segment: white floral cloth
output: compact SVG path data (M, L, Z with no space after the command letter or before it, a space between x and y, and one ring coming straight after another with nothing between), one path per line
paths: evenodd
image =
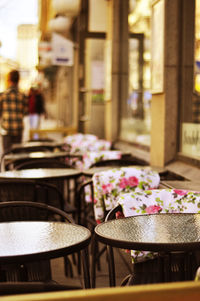
M90 168L94 163L106 160L115 159L113 160L121 159L122 155L122 153L121 151L107 150L105 151L93 151L87 152L83 155L83 159L76 162L76 167L77 167L82 170L85 170Z
M67 158L67 163L74 167L79 169L82 170L90 168L90 166L96 162L104 160L113 159L120 159L121 157L121 152L119 151L112 151L110 150L111 146L111 142L106 140L100 139L97 138L97 136L89 134L85 134L77 133L78 134L70 135L64 138L64 143L66 143L66 148L67 150L70 146L70 154L74 154L78 153L83 155L82 160L81 159L77 157L71 158Z
M104 220L105 210L108 211L115 207L117 202L117 198L120 192L141 191L147 189L153 189L158 188L160 182L160 178L158 173L154 171L149 168L144 168L134 166L124 167L111 169L97 173L93 174L94 196L94 208L95 218L98 224Z
M200 192L196 192L176 189L157 189L153 190L147 190L138 192L138 191L126 193L120 193L116 202L122 206L124 216L127 217L144 214L167 213L200 213ZM142 251L131 251L131 253L134 263L139 259L146 257L153 257L157 255L157 253Z
M89 134L85 134L77 133L78 134L70 135L64 138L64 144L65 142L67 146L70 146L70 149L71 153L81 152L84 153L88 151L95 151L110 150L111 146L111 142L106 140L100 139L98 139L98 137L94 135Z

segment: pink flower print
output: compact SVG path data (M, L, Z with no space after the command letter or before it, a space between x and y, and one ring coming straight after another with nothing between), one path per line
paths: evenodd
M116 219L123 218L124 216L125 215L121 212L119 211L117 212L116 213Z
M150 206L146 208L146 212L149 214L158 213L160 211L161 211L162 208L161 207L156 205L151 205L153 206Z
M122 189L126 188L129 184L129 182L127 178L123 178L120 180L119 187Z
M132 187L134 187L138 185L139 183L138 177L137 179L135 176L131 176L130 178L129 176L128 183L129 181L129 186Z
M174 192L179 195L183 196L187 194L189 192L185 190L182 190L174 189Z
M112 184L108 183L110 184L103 184L102 187L103 193L106 194L111 192L113 187L112 188Z
M94 198L94 204L98 203L97 202L96 198L95 200ZM91 199L92 201L92 196Z
M86 159L90 158L89 157L87 153L84 153L83 158L83 160Z

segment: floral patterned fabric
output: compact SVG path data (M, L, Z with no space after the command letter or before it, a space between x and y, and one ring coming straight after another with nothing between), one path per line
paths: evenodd
M67 163L74 167L79 169L82 170L90 168L90 166L96 162L104 160L113 159L120 159L121 157L121 152L119 151L112 151L110 150L111 146L111 142L106 140L100 139L97 138L97 136L89 134L85 134L77 133L78 134L70 135L64 138L64 143L66 143L67 144L63 147L67 149L71 148L70 149L70 153L73 154L79 153L80 154L78 155L83 154L82 160L81 161L78 157L67 159Z
M94 174L93 178L94 190L94 209L95 217L98 224L104 220L105 210L108 211L115 207L119 193L124 192L137 191L141 191L147 189L153 189L158 187L160 182L160 178L157 172L153 171L149 168L144 168L132 166L133 167L124 167L111 169Z
M84 153L88 151L97 151L110 150L111 146L111 142L106 140L100 139L98 139L98 137L94 135L89 134L85 134L77 133L78 134L70 135L64 138L64 143L66 143L66 146L70 146L70 149L71 153L81 152Z
M81 170L85 170L90 168L92 164L105 160L116 159L121 159L122 154L121 151L108 150L106 151L93 151L87 152L83 155L83 159L76 162L76 167L80 169Z
M200 213L200 192L195 192L183 190L175 189L156 189L154 190L149 190L137 192L121 193L118 197L117 203L122 206L124 216L127 217L144 214L167 213L182 213L180 212L189 213ZM131 251L131 253L134 263L139 259L146 257L153 257L157 255L157 253L141 251Z

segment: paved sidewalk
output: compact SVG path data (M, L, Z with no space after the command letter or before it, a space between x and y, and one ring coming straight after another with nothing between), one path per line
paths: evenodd
M64 271L64 263L63 258L58 258L60 259L56 259L52 260L52 269L53 273L52 274L53 280L54 280L62 284L66 284L74 286L78 286L82 287L83 284L81 275L78 275L76 266L74 264L73 267L74 276L73 278L67 277L65 276ZM116 274L116 285L119 286L124 277L130 274L132 266L131 263L130 254L125 252L124 250L114 249L115 262ZM110 287L109 286L108 265L107 266L106 254L104 253L101 258L101 270L96 272L96 288Z

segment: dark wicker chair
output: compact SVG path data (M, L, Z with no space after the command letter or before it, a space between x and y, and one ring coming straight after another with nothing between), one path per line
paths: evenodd
M69 213L73 213L73 218L77 221L78 218L77 213L77 206L76 202L77 198L77 190L79 183L79 179L77 178L72 177L64 180L57 179L51 180L53 179L49 179L48 182L53 184L53 185L57 187L62 194L64 201L64 206L62 209L67 211ZM35 159L25 162L21 163L15 166L15 170L29 169L40 168L72 168L71 166L67 165L67 163L59 160L57 159Z
M0 159L1 165L1 171L5 171L8 170L13 169L13 165L14 167L16 162L17 162L17 164L21 163L25 161L27 161L27 158L26 160L20 159L18 162L14 160L5 160L5 157L8 155L24 153L37 152L42 152L49 151L49 149L47 147L43 146L36 146L34 147L24 147L18 148L5 152L1 155L1 161Z
M54 185L50 183L44 182L45 181L34 180L0 179L0 202L15 201L28 201L45 203L61 209L61 210L65 211L69 214L74 214L75 209L66 203L60 190Z
M42 158L40 159L30 159L26 161L15 165L14 168L16 170L28 169L37 168L73 168L67 164L67 163L57 159L52 159L46 158L48 159Z
M94 229L97 224L94 215L93 205L94 203L93 182L92 180L86 180L85 182L80 185L78 193L78 208L79 224L80 224L90 229L91 233L94 234ZM93 234L92 236L91 249L92 258L91 269L91 284L94 289L96 285L96 268L101 271L100 257L105 253L106 249L104 245L101 249L99 244L95 238ZM85 194L85 188L89 188L91 192L91 201L90 203L85 201L86 197ZM108 212L104 209L104 216L105 218Z
M97 167L102 167L107 166L112 168L117 167L136 165L144 166L145 164L145 162L141 161L141 162L134 158L130 156L126 157L126 155L124 158L118 159L102 160L94 163L90 168Z
M88 227L93 234L96 225L96 221L94 216L93 203L94 205L93 185L93 181L90 179L82 183L79 188L78 199L79 201L78 206L79 214L80 220L79 218L79 223L86 227ZM106 247L104 246L100 249L98 242L94 238L94 234L92 238L91 249L92 254L91 275L91 280L93 289L96 285L96 266L99 271L101 269L100 264L100 258L102 254L106 251ZM129 166L138 165L138 161L136 161L133 157L129 156L125 156L124 158L120 159L104 160L94 163L91 167L91 169L97 167L105 167L116 168L125 166ZM86 197L85 196L85 188L89 188L91 192L91 202L89 203L85 201ZM104 207L104 221L108 213ZM86 177L90 177L94 174L92 173L90 175L87 172Z
M41 260L36 262L17 262L14 264L4 264L0 266L0 294L7 294L7 288L13 287L15 292L23 292L23 286L25 290L24 292L44 291L49 290L55 290L72 289L72 287L64 286L58 284L52 280L51 271L50 260ZM73 223L73 219L65 212L61 210L43 203L40 203L22 201L0 202L0 222L15 221L56 221L62 222ZM27 282L27 289L25 289L25 285L24 281ZM12 282L20 282L19 285ZM30 284L30 282L37 282L34 284ZM4 282L8 282L7 284ZM74 287L77 289L78 287Z

